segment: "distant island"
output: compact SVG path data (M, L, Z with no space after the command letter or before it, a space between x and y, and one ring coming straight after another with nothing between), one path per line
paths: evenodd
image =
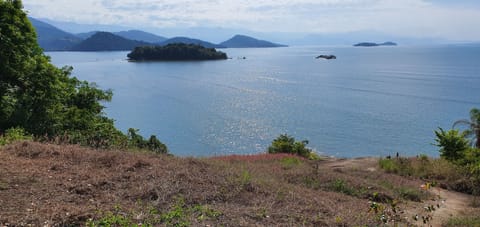
M145 46L137 47L131 52L126 56L132 61L171 61L194 60L220 60L227 59L227 55L223 52L217 51L213 48L207 48L200 45L193 44L177 43L174 43L163 46Z
M352 46L359 47L368 47L385 46L397 46L397 43L391 42L378 43L368 42L361 42L363 43L358 43Z
M256 39L255 38L243 35L235 35L235 36L228 40L221 43L219 44L228 48L259 48L278 47L287 47L287 45L285 45L274 43L268 41Z
M114 34L107 32L98 32L71 48L72 51L116 51L131 50L137 46L141 46L152 45L152 44L142 41L130 40Z

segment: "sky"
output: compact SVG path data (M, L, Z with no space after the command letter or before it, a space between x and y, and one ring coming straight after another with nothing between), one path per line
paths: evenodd
M480 41L480 0L23 0L24 7L32 17L71 22L82 24L98 24L119 25L129 27L156 28L205 27L245 29L260 32L277 32L311 34L321 34L344 33L362 31L374 31L392 35L419 38L437 38L455 41Z

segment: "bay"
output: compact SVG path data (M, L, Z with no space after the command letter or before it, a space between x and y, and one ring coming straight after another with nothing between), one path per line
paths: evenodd
M299 140L309 140L309 146L321 154L342 157L377 156L393 155L397 152L403 155L426 154L438 157L438 149L434 145L434 131L439 127L450 129L454 121L468 117L469 109L480 106L480 46L387 47L365 48L308 46L300 47L254 49L221 49L232 59L219 61L153 62L135 63L126 61L127 52L47 52L56 66L70 65L74 67L73 75L80 79L96 83L101 89L112 89L114 94L112 102L105 103L107 116L116 119L115 125L125 132L129 127L138 128L145 137L154 134L169 147L171 153L181 156L209 156L235 154L252 154L265 151L272 140L282 133L287 133ZM333 54L337 56L336 60L314 59L319 54Z

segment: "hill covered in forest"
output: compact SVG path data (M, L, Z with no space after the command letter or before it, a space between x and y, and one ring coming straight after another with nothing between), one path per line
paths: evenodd
M278 44L263 40L261 40L251 37L243 35L236 35L230 39L219 44L219 45L224 46L228 48L257 48L276 47L286 47L286 45Z
M144 46L153 45L153 44L145 42L127 39L117 35L107 32L97 32L92 36L78 44L72 47L71 50L76 51L114 51L131 50L138 46Z

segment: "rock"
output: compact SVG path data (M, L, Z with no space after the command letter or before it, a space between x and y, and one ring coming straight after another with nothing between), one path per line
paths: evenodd
M316 59L323 58L328 60L335 59L336 59L336 56L334 55L320 55L316 57Z

